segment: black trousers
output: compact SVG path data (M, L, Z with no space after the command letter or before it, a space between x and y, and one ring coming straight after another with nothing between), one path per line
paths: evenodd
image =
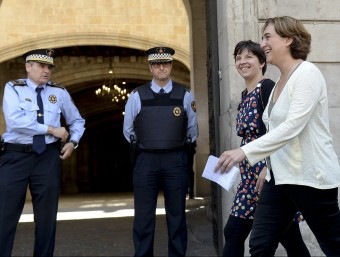
M28 185L32 196L32 201L34 213L35 229L35 243L33 256L53 256L55 242L56 224L56 218L58 206L58 201L60 189L60 176L61 166L58 150L51 150L38 155L33 152L29 153L9 151L0 156L0 256L11 256L16 229L17 224L19 220L25 203L27 188Z
M195 180L194 179L195 175L194 170L194 156L196 152L195 150L194 146L192 146L194 149L190 149L192 150L188 153L188 190L189 198L194 198L194 184Z
M226 224L224 230L225 243L223 251L223 257L243 257L245 249L245 242L251 230L253 223L253 219L246 219L240 218L230 215ZM289 227L281 237L280 242L284 247L287 252L287 257L309 257L311 256L303 240L299 227L299 223L292 222Z
M155 229L156 213L157 199L159 190L162 189L164 193L164 197L168 232L168 256L185 256L187 245L187 230L185 210L186 196L188 185L188 158L187 153L183 150L164 153L141 152L137 157L133 175L134 193L134 204L135 212L133 230L133 236L135 248L135 256L153 256L154 233Z
M260 200L258 204L250 238L250 252L251 256L274 256L280 237L286 230L297 211L300 210L306 221L316 238L322 250L326 256L340 257L340 213L338 203L338 188L322 190L306 186L290 185L281 185L275 186L274 178L269 182L265 182L261 192Z

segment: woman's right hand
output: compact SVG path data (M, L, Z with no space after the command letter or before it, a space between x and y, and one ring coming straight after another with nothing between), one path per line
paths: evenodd
M267 167L265 166L260 173L257 181L255 189L255 193L257 192L259 195L261 191L264 183L267 171Z
M246 158L246 156L242 149L240 148L236 148L238 149L235 149L223 152L221 156L220 155L219 160L217 164L214 169L215 173L220 167L222 173L227 172L236 164L237 164Z

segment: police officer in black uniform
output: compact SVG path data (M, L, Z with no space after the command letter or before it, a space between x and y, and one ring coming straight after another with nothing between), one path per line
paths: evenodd
M146 51L150 71L153 77L152 81L134 90L130 96L125 108L124 125L123 131L124 135L129 142L136 141L138 152L135 163L133 178L134 190L134 201L135 213L133 229L133 236L135 248L135 256L153 256L153 248L157 200L159 189L163 190L168 231L168 256L185 256L187 247L187 229L185 211L186 195L188 187L188 156L187 145L195 141L198 133L196 113L194 97L188 89L171 80L170 76L171 72L174 50L168 47L155 47Z
M55 242L56 224L61 174L61 160L67 159L77 147L79 141L83 134L85 121L80 115L69 94L64 87L50 81L51 72L54 65L54 51L50 49L37 49L24 54L27 78L8 82L5 86L3 100L3 110L6 123L6 130L2 137L2 153L0 157L0 256L10 256L12 251L16 228L25 203L27 189L28 185L32 198L35 226L35 240L33 256L53 256ZM70 132L60 124L61 113L62 114Z

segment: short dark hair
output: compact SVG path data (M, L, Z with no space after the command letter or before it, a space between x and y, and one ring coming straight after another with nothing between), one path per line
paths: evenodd
M280 37L287 38L291 38L294 40L290 46L290 50L291 54L294 59L299 59L306 60L311 48L311 35L306 29L302 23L298 20L289 16L284 16L280 17L269 18L262 27L262 34L269 24L273 24L276 32Z
M234 53L234 59L236 62L236 56L241 53L242 53L242 51L246 49L247 50L254 54L258 59L261 65L262 64L264 63L264 66L262 68L262 74L264 75L266 71L267 67L266 60L266 56L263 50L260 45L260 44L254 42L250 40L246 40L248 41L241 41L235 46Z

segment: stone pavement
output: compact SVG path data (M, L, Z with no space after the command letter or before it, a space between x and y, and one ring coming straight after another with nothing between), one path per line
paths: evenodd
M114 193L110 194L90 194L64 195L60 197L55 253L55 256L133 256L134 251L132 237L133 211L133 198L132 193ZM213 244L212 224L208 217L209 209L209 198L196 198L187 200L188 246L187 257L206 256L215 257L217 254ZM21 221L18 225L13 252L13 256L32 256L34 240L34 226L31 201L29 199L25 205ZM154 250L155 256L167 256L167 232L163 199L160 194L157 207L157 219ZM304 239L313 257L318 256L324 256L321 251L313 235L304 221L300 226L304 234L309 237ZM280 245L275 256L286 256L286 253ZM246 243L245 256L249 256L248 240Z
M312 257L323 257L325 256L322 252L315 238L310 229L305 221L301 222L300 223L300 229L303 236L304 241ZM278 257L282 257L287 256L286 252L282 245L280 243L279 246L277 250L275 256ZM245 245L245 252L246 252L245 256L249 256L249 238L248 238ZM298 257L300 256L295 256Z
M115 194L85 195L80 194L68 196L61 196L59 205L57 235L56 239L55 256L133 256L134 251L132 237L133 209L133 201L132 194L127 194L113 193ZM187 199L188 245L187 256L208 256L212 257L217 256L213 243L212 228L211 222L208 218L208 199L201 198ZM13 252L13 256L32 256L34 240L34 227L31 202L27 201L17 229ZM157 214L157 219L154 252L155 256L167 256L167 231L164 212L163 196L158 199Z

